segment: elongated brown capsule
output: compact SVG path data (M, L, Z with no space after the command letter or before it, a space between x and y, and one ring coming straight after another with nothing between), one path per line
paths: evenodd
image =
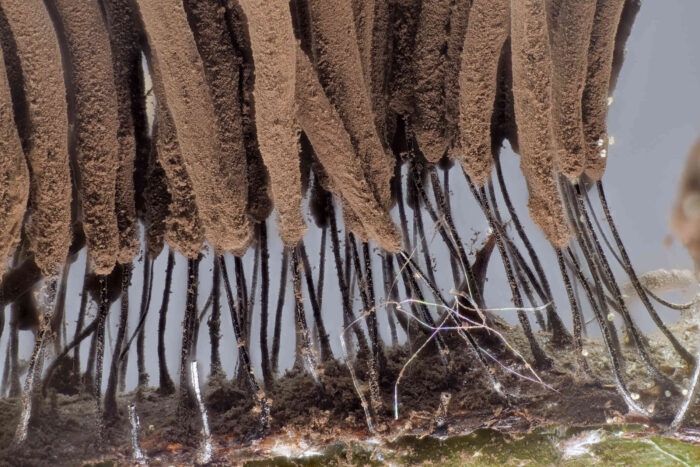
M162 0L137 0L151 47L151 52L157 56L167 104L173 118L185 167L190 177L201 222L206 239L216 251L231 251L237 254L244 252L252 240L252 231L246 210L247 190L236 186L236 177L241 174L233 174L230 165L231 156L223 153L217 125L216 111L207 82L203 64L181 3Z
M119 125L117 136L119 147L118 155L119 159L116 178L116 195L115 204L119 237L118 262L124 264L132 262L139 250L139 244L134 183L134 167L137 149L134 118L146 120L144 115L134 111L134 104L140 99L139 108L144 107L143 82L141 62L141 53L132 4L127 0L108 0L102 2L106 24L109 31L113 64L114 81L116 86L118 118ZM144 125L145 121L139 124Z
M390 209L391 203L390 182L393 176L395 159L382 145L376 128L370 92L362 79L363 73L361 58L357 42L352 9L349 0L341 0L337 2L329 2L322 0L309 0L312 33L314 61L320 80L329 99L338 112L362 162L365 175L370 184L373 193L383 208Z
M498 77L499 63L503 46L510 33L510 0L476 0L472 5L461 58L462 62L459 77L460 130L462 151L461 162L464 169L478 186L482 186L490 176L493 164L491 141L491 127L495 100L498 88Z
M43 3L39 0L1 0L0 5L7 20L8 31L3 31L3 36L9 36L16 48L17 61L7 73L11 81L24 83L23 102L19 103L18 129L25 153L30 174L29 215L26 225L26 230L36 262L45 276L52 276L58 273L60 265L65 261L71 241L71 183L67 140L68 128L66 94L59 45L51 20ZM8 37L3 37L3 48L7 43Z
M77 179L83 216L83 227L85 232L89 257L92 261L95 273L99 275L109 274L117 261L118 243L118 234L115 204L116 177L119 158L117 100L109 38L99 7L95 2L83 0L55 0L51 3L61 24L60 35L65 43L66 61L69 67L67 75L72 114L73 132L75 143L73 149L79 172Z
M4 61L0 59L0 282L6 270L9 257L18 243L21 231L23 217L26 209L29 190L29 176L21 144L15 123L10 89L5 68Z
M551 83L552 67L547 26L547 19L544 0L511 0L511 27L514 105L521 159L521 169L526 179L529 193L528 207L532 218L551 243L557 246L566 246L570 234L564 215L562 202L556 186L552 144L551 115Z
M625 0L598 0L593 25L588 53L588 65L586 83L584 90L582 103L583 127L586 149L586 164L585 173L594 179L599 180L605 171L608 147L607 121L608 103L616 36L621 15Z
M569 178L575 178L583 172L586 160L583 131L582 112L582 96L586 81L588 48L596 5L595 0L563 0L558 2L556 18L550 22L550 33L553 68L552 87L552 107L556 168Z
M381 207L372 193L361 166L361 161L354 151L350 137L344 127L342 121L325 94L308 57L302 50L298 48L297 69L297 85L296 114L300 125L311 142L315 152L329 179L331 191L344 200L353 212L363 214L360 218L364 232L353 231L356 235L365 233L381 247L390 251L397 251L400 247L400 242L396 228L388 212ZM363 241L368 239L362 236Z
M255 65L255 85L254 90L256 122L260 151L270 176L273 199L279 215L280 236L286 246L294 247L305 233L306 226L301 214L301 175L299 167L298 131L294 119L294 104L296 69L296 44L288 0L271 0L264 2L256 0L241 0L241 6L247 18L252 52Z
M447 58L443 52L446 48L448 36L451 0L433 0L422 4L416 37L413 72L416 81L414 93L415 110L411 124L419 147L426 159L431 162L437 162L445 153L447 149L447 142L445 136L446 125L445 118L445 72Z

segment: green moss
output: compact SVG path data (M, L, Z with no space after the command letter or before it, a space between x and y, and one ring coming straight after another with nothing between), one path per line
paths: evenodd
M246 464L253 466L286 466L381 465L387 463L404 465L477 466L519 466L524 465L541 466L560 465L569 467L597 465L674 466L685 465L700 465L700 447L686 444L677 440L658 436L644 437L642 427L633 425L579 428L558 428L540 429L526 434L508 434L489 429L478 430L468 435L441 439L429 437L402 437L384 445L372 446L357 443L337 444L330 447L322 455L296 459L278 458ZM562 446L577 437L581 438L592 432L597 432L597 437L587 447L589 453L565 459Z

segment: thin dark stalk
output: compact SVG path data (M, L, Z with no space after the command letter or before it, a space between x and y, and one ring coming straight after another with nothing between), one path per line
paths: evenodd
M433 329L437 327L436 323L426 305L424 305L425 299L415 276L416 274L428 284L434 284L420 270L417 264L406 255L413 268L401 267L402 278L405 284L407 296L412 298L418 301L415 308L411 307L415 315L416 309L420 311L418 316ZM441 333L435 333L435 342L437 350L444 365L449 365L449 350ZM436 300L441 300L441 294L437 288L430 287L434 295ZM400 254L396 254L397 263L401 266L402 260ZM405 258L403 262L407 262Z
M351 263L347 261L346 257L345 267L340 254L340 248L337 223L335 213L335 209L331 202L329 206L329 215L331 236L332 250L334 256L338 282L341 293L341 298L344 328L347 328L353 320L352 307L350 300L350 293L346 279L345 270L351 269ZM356 337L360 351L367 355L369 351L369 348L363 331L360 326L353 326L352 328ZM352 342L345 334L347 346L350 346ZM349 245L346 238L346 253ZM348 351L352 350L349 347Z
M267 235L266 222L261 222L258 226L258 242L260 246L261 276L262 281L261 286L261 313L260 334L261 364L264 383L267 390L271 387L274 379L270 363L268 344L268 318L269 296L269 256Z
M518 234L526 249L534 267L540 282L549 301L554 304L552 295L550 285L545 273L540 260L533 247L521 223L518 215L512 203L504 178L500 161L500 157L495 157L496 171L500 189L508 211Z
M622 264L630 279L636 291L654 322L671 344L679 355L686 361L690 367L694 367L696 363L693 355L685 348L665 325L653 306L640 282L636 273L631 263L629 256L623 243L609 209L602 183L599 180L596 185L598 190L600 201L613 237L622 257Z
M101 407L102 401L101 391L103 371L105 329L110 306L107 294L108 294L106 277L101 275L98 278L100 294L100 302L98 306L98 320L96 332L95 363L94 383L93 388L96 406L96 413L98 421L100 439L103 439L103 430L104 428Z
M134 332L138 332L137 343L137 361L138 387L146 387L148 384L149 376L146 370L145 361L145 321L150 308L154 270L153 266L154 260L147 255L144 262L143 282L144 280L141 297L141 307L139 321ZM124 351L128 352L134 336L132 336L126 346ZM125 353L121 358L127 358Z
M437 170L434 166L430 168L431 182L434 195L438 209L441 214L445 219L450 236L453 240L458 250L460 258L466 258L467 255L464 249L463 242L455 225L453 219L449 206L440 187L440 182L437 174ZM461 275L454 278L455 286L459 286L462 280Z
M273 375L276 375L278 371L278 367L280 347L280 341L282 313L286 296L287 273L289 268L288 259L289 253L286 247L283 251L280 271L279 290L275 318L273 337L273 341L271 353L271 371Z
M248 306L248 291L247 280L243 263L241 258L234 256L234 270L236 282L236 289L237 297L242 307L242 313L239 317L241 327L242 337L244 339L246 347L249 351L250 334L248 333L249 327L248 323L249 319Z
M295 367L304 367L312 376L317 383L320 383L317 371L317 360L311 344L310 334L306 319L301 288L300 268L298 256L296 248L290 248L291 252L291 266L294 291L295 309L296 346L295 355Z
M237 312L237 316L239 321L240 326L241 338L247 352L250 352L250 335L247 333L248 329L248 293L244 268L242 260L238 257L234 257L234 270L236 286L236 295L237 303L240 308ZM239 381L247 377L243 373L245 369L242 355L239 353L238 375Z
M447 247L451 255L460 260L460 265L464 270L467 276L471 277L471 270L469 261L465 251L461 245L455 245L456 237L452 237L448 233L443 222L437 214L430 201L421 180L417 164L412 164L413 172L413 182L426 210L429 214L432 220L436 225L443 241ZM474 294L481 297L481 291L473 291Z
M450 170L445 168L443 178L443 184L445 204L446 212L449 213L450 217L452 216L451 203L451 196L449 180L450 180L449 175ZM461 274L458 263L454 257L451 256L449 257L451 269L453 277L459 277Z
M243 342L239 317L245 302L239 302L237 306L234 301L229 278L223 255L218 258L224 281L224 287L228 302L234 333L234 338L236 339L238 350L243 366L243 370L247 377L256 405L261 408L260 422L263 433L268 432L270 425L270 409L264 391L259 387L252 370L247 350Z
M548 368L552 366L552 361L544 352L537 341L532 330L529 318L523 310L523 303L517 283L514 277L513 269L508 256L503 239L497 227L497 223L491 210L483 187L478 191L466 173L463 173L473 195L481 207L495 235L497 245L504 267L510 288L514 306L518 309L517 313L519 321L527 339L534 359L535 367L539 369Z
M78 335L74 337L73 341L67 344L51 363L45 373L42 389L42 393L46 396L46 390L48 387L55 372L62 360L72 349L78 349L82 341L89 336L95 336L95 332L97 328L99 317L96 317L88 326L81 330L81 331Z
M469 346L470 351L474 353L484 373L490 381L491 385L498 394L502 396L501 385L496 379L491 369L489 363L484 356L482 350L468 331L467 333L462 329L458 329L458 334ZM405 264L402 270L406 270L406 275L409 277L417 276L423 280L428 286L436 298L437 302L443 306L449 308L450 306L439 291L436 284L429 281L416 263L405 252L401 252ZM454 315L450 313L451 321L458 325L464 325ZM441 351L441 355L447 355L449 353ZM449 362L445 356L442 362ZM402 260L399 260L397 254L397 259L400 265ZM440 338L439 332L436 336ZM434 328L436 326L430 325Z
M376 315L376 309L371 266L371 261L368 244L363 241L363 254L365 265L365 269L363 273L359 258L357 246L354 235L350 234L349 237L353 251L353 258L357 276L359 281L359 287L370 338L371 348L369 371L370 400L375 413L383 406L379 384L380 361L384 358L380 338L378 332L378 325Z
M332 353L330 345L329 338L324 325L321 310L315 288L313 282L313 274L303 240L302 239L297 247L298 254L301 258L304 270L304 274L311 304L314 318L317 328L320 346L321 361L325 362L332 359Z
M622 396L630 409L637 412L644 413L647 412L637 405L634 400L627 387L621 371L621 355L612 340L606 318L598 307L591 291L586 281L581 281L585 293L599 323L608 352L613 372L614 377L618 391ZM576 273L579 278L583 279L583 273L577 260L570 248L566 248L570 258L575 268Z
M394 276L392 256L386 252L382 252L382 269L385 300L386 301L385 310L390 329L390 332L392 347L396 347L398 344L398 338L395 320L397 312L395 303L398 302L398 295L393 277ZM399 321L401 326L403 326L403 322Z
M121 266L123 270L121 290L121 308L120 319L113 357L112 359L107 388L105 395L103 418L107 420L114 419L117 414L117 407L116 394L119 376L119 356L123 348L129 311L129 306L128 291L131 281L133 264L125 264Z
M579 304L574 293L571 281L567 273L562 250L558 248L554 248L557 258L559 267L567 292L572 314L573 332L573 338L574 350L578 367L577 369L579 376L583 376L592 377L592 373L583 352L583 342L582 338L583 318Z
M97 332L93 332L90 344L87 363L83 381L84 390L88 393L94 393L94 387L95 361L97 342ZM99 315L95 321L99 321ZM94 329L97 330L97 325Z
M551 290L549 282L543 269L540 260L527 235L514 208L504 180L498 156L496 157L497 171L500 189L508 211L519 237L526 249L537 274L537 279L516 247L503 228L503 223L499 221L498 226L502 235L514 257L515 268L522 269L533 288L544 304L547 304L547 330L552 332L552 340L559 344L567 344L571 342L571 337L558 314ZM489 180L489 190L494 201L493 209L500 218L499 211L492 183Z
M10 373L9 396L12 397L16 397L20 395L22 390L20 381L19 370L19 329L17 321L19 311L17 305L13 303L11 308L12 316L10 323L9 347L10 349Z
M532 291L521 269L518 265L516 261L511 257L512 261L515 266L514 269L517 281L522 288L528 301L532 307L537 307L538 305L537 301L534 299ZM534 315L535 313L535 318L538 325L542 331L547 331L547 326L544 317L540 310L536 309Z
M565 200L564 204L569 221L569 224L573 227L578 244L583 254L590 271L594 285L589 284L583 274L579 275L576 267L570 259L568 265L572 270L575 277L581 282L583 287L588 287L590 291L595 289L599 302L600 310L606 310L606 305L615 309L619 312L617 305L610 297L606 295L600 282L601 280L598 273L601 264L593 259L591 241L582 225L580 212L579 214L576 202L567 180L562 176L560 179L560 186ZM608 327L612 346L614 350L618 355L622 355L622 352L616 327L614 321L606 320L602 325ZM569 248L569 254L575 257L575 251ZM620 365L624 366L624 359L619 358ZM605 314L603 311L599 313Z
M208 322L211 349L210 374L211 379L223 376L223 372L219 348L221 335L220 332L221 323L220 318L221 309L220 305L221 273L219 262L215 258L213 266L212 293L212 312Z
M593 241L595 247L596 255L601 262L603 268L602 273L613 288L613 296L620 307L621 315L625 322L639 354L642 360L653 378L663 386L677 390L676 385L656 367L649 353L645 342L642 337L641 333L630 315L618 286L613 276L608 262L603 250L592 226L587 210L583 201L581 186L577 183L575 188L578 207L583 216L584 223L587 232Z
M400 166L398 163L395 178L396 178L395 185L397 202L399 214L400 224L405 250L412 251L411 241L408 232L408 225L405 207L402 186L402 179Z
M134 338L137 338L137 355L138 387L145 387L148 383L148 375L145 369L144 346L145 334L144 327L147 314L150 308L151 295L153 278L153 260L147 256L144 260L144 265L142 281L142 290L140 306L139 320L133 333L121 352L119 359L125 362L128 357L128 353Z
M11 343L8 338L6 349L5 359L3 367L3 373L2 384L0 387L0 399L6 395L9 385L10 379L10 349ZM0 325L4 325L4 317L3 320L0 320Z
M248 348L250 349L250 342L252 335L252 324L254 311L255 301L257 294L260 260L260 247L259 243L256 243L255 248L253 273L251 283L250 292L248 296L247 307L246 305L247 317L246 321L247 325L247 329L246 332Z
M322 227L322 232L319 256L319 270L316 285L317 302L320 309L323 310L322 303L323 305L323 296L325 276L325 261L327 245L327 226Z
M157 347L159 367L159 392L164 395L168 395L174 393L175 387L168 371L165 350L165 334L167 315L169 304L174 264L174 254L171 249L168 253L165 280L162 302L159 312L158 337L158 343Z
M42 306L40 323L36 335L34 346L30 360L26 379L24 385L22 401L22 411L20 415L20 421L15 432L14 443L16 445L23 443L27 436L28 426L29 421L34 408L35 402L39 399L34 397L37 390L34 384L34 380L41 377L45 353L44 351L50 337L51 330L50 325L55 305L57 284L57 279L51 279L47 281L44 302Z
M62 331L65 318L65 313L67 289L69 274L71 265L71 261L66 261L63 266L57 295L55 311L52 317L51 326L53 336L54 352L59 353L61 349Z
M194 333L196 325L197 313L197 309L199 264L201 255L197 255L197 258L187 258L187 287L185 313L182 332L181 356L179 376L178 418L181 426L186 427L191 425L193 409L195 406L195 398L191 384L190 364L191 360L196 358L194 344Z
M89 292L86 290L85 285L88 273L88 269L86 266L81 293L81 299L74 337L74 341L82 330L87 309L87 305L89 297ZM80 347L76 347L74 352L73 361L73 368L74 378L78 381L81 367L80 362Z

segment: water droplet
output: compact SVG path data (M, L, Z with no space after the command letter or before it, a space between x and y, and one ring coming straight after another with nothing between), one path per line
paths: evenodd
M686 389L684 389L681 391L683 396L687 396L688 394L688 390Z
M583 349L582 352L581 352L584 357L586 357L590 354L589 353L586 349Z
M630 397L634 400L636 401L637 400L641 397L640 396L638 393L632 392L631 394L630 392Z

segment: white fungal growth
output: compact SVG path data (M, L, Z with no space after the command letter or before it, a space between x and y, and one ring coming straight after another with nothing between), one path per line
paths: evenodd
M200 389L198 372L197 361L192 361L190 365L191 383L194 390L202 420L203 442L198 455L198 462L201 464L206 464L211 461L212 453L212 440L206 408L203 402Z
M602 149L600 152L600 157L602 158L606 158L607 156L607 151L606 149Z
M597 141L597 145L598 147L602 147L604 143L604 139L603 138L599 138Z

